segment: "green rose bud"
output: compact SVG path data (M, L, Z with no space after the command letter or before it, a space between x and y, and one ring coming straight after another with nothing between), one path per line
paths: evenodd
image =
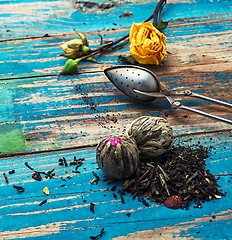
M62 75L69 75L74 74L76 73L78 69L78 65L81 60L82 59L75 59L77 60L70 59L68 60L67 60L63 68L61 73L59 74Z

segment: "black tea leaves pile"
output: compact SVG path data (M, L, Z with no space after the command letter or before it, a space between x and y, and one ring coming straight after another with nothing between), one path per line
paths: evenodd
M164 154L156 158L152 161L140 161L139 167L133 177L128 180L124 183L124 191L132 194L134 198L138 197L138 200L146 198L153 202L159 203L171 208L176 209L181 207L183 209L188 209L191 203L195 203L195 207L200 208L202 207L201 203L215 199L221 198L221 196L225 196L225 194L221 192L217 183L217 179L209 171L205 169L206 164L205 161L210 155L210 148L206 148L201 145L194 145L190 146L173 146L171 150Z

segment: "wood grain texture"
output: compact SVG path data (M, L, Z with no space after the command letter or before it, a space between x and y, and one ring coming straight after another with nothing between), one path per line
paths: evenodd
M164 62L162 66L152 68L157 73L177 73L185 70L189 70L197 72L221 72L231 70L231 61L232 57L231 53L232 41L231 27L232 23L230 19L222 24L220 21L216 21L206 22L206 21L195 24L174 24L170 23L168 28L164 33L167 37L168 60ZM78 38L76 34L68 34L63 36L36 38L0 42L1 68L0 79L9 79L23 77L29 77L45 75L58 74L62 69L65 63L66 59L60 56L63 52L60 45L68 40ZM113 51L96 58L99 62L98 64L88 63L81 63L79 69L80 74L83 73L97 71L102 71L107 65L118 64L117 58L120 54L124 56L129 54L129 44L124 48L117 51ZM124 36L131 30L127 28L125 29L86 33L86 36L90 41L91 48L94 49L99 46L100 40L99 33L103 36L104 40L116 40L120 37Z
M115 6L103 11L96 5L90 8L84 8L71 0L22 0L0 1L0 163L0 239L44 239L48 240L67 239L88 239L99 234L104 227L102 240L149 239L232 239L231 227L232 131L232 127L192 113L171 109L169 105L163 98L147 105L134 102L118 91L104 75L103 70L107 67L119 64L116 57L129 54L129 45L120 50L96 57L98 64L84 62L80 64L78 74L71 76L58 76L66 60L60 56L62 52L60 45L66 41L78 37L73 32L73 27L85 34L90 41L91 49L97 48L100 42L99 32L105 40L114 40L128 33L133 22L141 22L152 14L157 2L150 0L116 1ZM98 168L95 157L95 146L105 136L124 133L127 125L136 118L145 115L165 117L170 123L175 133L175 144L190 145L198 142L206 147L213 146L206 167L213 174L220 177L218 183L226 196L214 201L204 203L201 209L191 206L189 210L172 210L151 202L147 208L129 195L125 195L125 201L122 205L118 192L116 200L109 188L116 186L121 189L123 182L117 182L109 185L101 181L96 185L89 182L94 179L93 170L103 180L103 174ZM189 89L195 92L226 101L231 102L232 21L231 2L227 0L169 0L162 13L165 21L170 20L168 28L163 31L167 38L168 59L159 66L144 66L151 70L171 89ZM231 119L231 109L195 99L175 97L182 103L197 109ZM43 177L42 181L35 181L32 177L33 171L26 167L25 162L38 171L48 171L54 168L55 176L51 180ZM59 166L59 158L65 157L69 163L75 157L85 159L79 174L74 173L75 166ZM20 194L12 185L23 186L26 190ZM131 12L131 17L120 18L121 13ZM51 195L45 195L43 188L48 187ZM94 213L90 211L90 203L94 203ZM104 0L99 0L98 3L110 3ZM40 206L43 199L48 201ZM3 172L8 178L7 184ZM16 170L10 175L9 170Z
M230 125L225 124L191 113L179 110L171 110L170 106L166 101L162 99L150 104L140 104L132 101L122 94L100 73L88 75L84 78L74 77L62 77L55 79L52 77L17 80L13 80L8 84L2 86L2 93L3 108L1 108L1 153L8 153L66 148L91 145L99 142L102 137L112 134L122 134L125 130L126 126L136 118L143 115L159 116L167 118L173 128L176 135L181 134L187 134L199 132L224 130L231 129ZM201 77L192 75L188 77L198 79L197 84L197 88L191 87L191 89L199 92L200 81L205 80L201 85L200 92L206 95L227 101L230 101L228 93L231 89L230 85L222 85L222 75L214 74L210 76L210 83L208 74L201 75ZM204 101L194 100L190 98L176 98L185 104L207 112L228 118L231 118L231 110L225 107L217 106ZM168 84L172 83L171 87L177 84L182 85L186 78L179 76L178 81L175 82L176 77L168 78ZM229 77L225 74L224 82L229 81ZM6 112L12 112L8 116ZM15 145L7 145L10 142ZM209 84L213 83L215 87Z
M1 28L0 29L1 39L13 39L34 36L42 36L46 34L55 35L72 32L72 28L75 27L80 31L97 31L106 29L130 27L134 21L139 22L145 21L153 13L158 1L151 1L135 0L127 2L123 1L113 1L114 7L107 10L102 10L96 7L90 8L86 8L86 11L83 11L75 5L72 4L76 2L72 0L58 0L48 1L26 0L23 1L0 1L1 6L0 13ZM182 1L176 0L169 0L167 5L164 10L164 20L176 23L191 23L195 24L203 20L209 22L216 19L223 23L224 20L231 19L230 1L224 0L219 1L215 0L186 0ZM134 13L131 17L121 18L119 16L126 12ZM113 3L110 1L98 0L97 3ZM84 1L75 1L78 2L86 2Z
M60 77L56 76L61 70L66 60L58 55L62 52L59 44L77 36L72 34L65 37L57 37L32 39L3 42L1 46L1 70L0 92L1 131L0 152L7 153L78 147L95 144L103 137L110 134L121 133L125 130L126 125L136 118L142 115L158 115L167 118L172 125L176 134L189 134L195 132L216 131L220 130L231 129L229 125L224 124L194 114L176 110L172 110L165 100L158 100L152 104L137 104L121 94L109 81L102 72L104 68L117 64L118 54L125 55L129 53L129 47L98 57L99 64L81 63L79 67L79 74L75 76ZM219 22L215 22L215 28L219 31L212 32L202 29L202 25L194 26L183 24L182 27L171 25L167 33L169 55L167 60L160 66L153 67L145 66L155 72L159 79L172 89L188 89L204 95L230 102L231 82L231 37L230 22L224 23L225 31L219 29ZM231 109L206 102L188 98L175 98L185 104L207 112L231 119ZM129 29L123 29L118 31L106 32L101 32L105 39L113 40L125 35ZM97 47L99 40L96 31L87 36L92 40L93 47ZM198 34L192 31L198 27Z
M112 191L107 190L116 185L119 190L122 186L122 182L117 182L110 185L101 181L95 186L89 182L94 178L92 171L96 172L103 181L103 173L97 169L95 157L95 148L90 148L68 151L48 153L1 159L0 171L6 173L9 179L9 184L6 184L3 175L0 176L1 188L1 194L0 207L1 211L0 226L0 236L4 239L34 238L39 239L59 239L63 238L88 239L90 235L98 235L102 227L106 230L101 239L142 239L146 236L146 239L170 239L174 237L178 239L210 238L211 239L231 239L231 218L230 201L232 193L231 188L231 176L232 172L231 163L232 141L231 132L226 133L208 134L188 137L177 138L175 144L190 145L200 142L205 147L212 146L211 156L207 160L207 168L213 174L220 176L219 183L223 192L227 192L226 196L218 200L204 203L202 209L197 209L191 206L189 210L172 210L151 202L149 208L143 205L128 194L124 196L126 202L122 205L119 195L115 192L118 198L114 199ZM47 171L55 168L56 176L52 179L44 179L36 182L31 176L33 172L25 166L25 162L38 171ZM84 163L78 170L82 173L77 174L73 173L75 166L59 166L59 157L65 157L69 163L74 157L85 158ZM13 188L13 184L25 187L25 192L19 193ZM49 187L50 195L46 196L43 192L43 187ZM47 203L39 207L38 203L47 198ZM94 214L90 210L90 203L94 203ZM9 175L8 171L16 169L15 174ZM132 214L128 218L127 213ZM217 231L222 228L223 232Z

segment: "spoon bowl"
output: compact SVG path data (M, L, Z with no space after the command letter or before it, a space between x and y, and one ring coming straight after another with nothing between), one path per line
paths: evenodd
M158 79L154 73L147 69L141 68L137 66L124 65L122 66L117 66L108 68L104 70L104 72L108 79L121 91L128 96L136 101L141 102L151 102L155 100L156 98L152 96L148 96L140 94L135 92L134 89L141 91L152 92L159 92L160 90L160 83Z

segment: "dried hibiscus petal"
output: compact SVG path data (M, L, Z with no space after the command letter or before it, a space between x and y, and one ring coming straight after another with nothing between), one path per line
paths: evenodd
M164 201L164 206L168 207L166 208L176 209L180 208L182 205L182 198L180 196L174 195L172 196L171 196Z

